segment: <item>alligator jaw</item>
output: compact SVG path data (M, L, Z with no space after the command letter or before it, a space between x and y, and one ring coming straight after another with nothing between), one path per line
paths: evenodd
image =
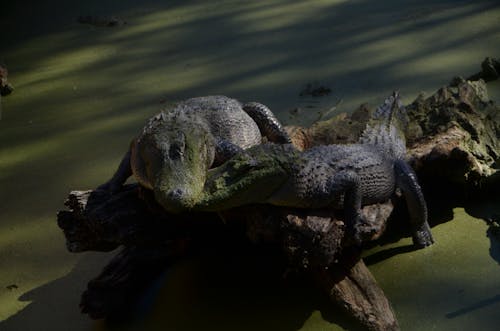
M168 212L176 214L188 211L194 204L194 200L192 196L186 191L179 188L174 189L170 190L155 189L154 194L156 201Z

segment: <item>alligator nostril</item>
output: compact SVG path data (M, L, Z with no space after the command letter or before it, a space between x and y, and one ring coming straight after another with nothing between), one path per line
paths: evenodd
M181 189L178 188L173 190L168 193L168 197L171 199L177 199L181 198L184 194L184 191Z

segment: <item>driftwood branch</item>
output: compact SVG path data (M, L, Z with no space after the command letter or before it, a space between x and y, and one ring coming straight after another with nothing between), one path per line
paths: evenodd
M338 265L338 267L332 270L319 270L314 273L316 282L329 294L330 299L344 310L348 315L352 316L359 321L369 330L381 330L392 331L399 330L399 326L393 312L390 304L383 292L370 272L362 260L346 253L343 260ZM347 260L350 256L351 261Z
M69 209L58 212L58 224L65 234L67 247L70 252L95 251L110 251L121 245L148 245L152 243L163 244L170 241L216 230L215 224L221 224L220 219L214 214L194 214L173 216L163 212L149 195L151 193L142 189L136 184L123 186L122 190L112 195L103 191L71 191L65 204Z

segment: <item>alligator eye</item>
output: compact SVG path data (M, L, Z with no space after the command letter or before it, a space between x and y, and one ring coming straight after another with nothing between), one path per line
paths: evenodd
M183 157L184 153L184 149L183 146L176 144L171 144L169 150L169 158L173 160L179 159Z
M176 160L182 158L184 154L186 146L186 138L184 133L180 131L178 132L177 133L177 137L172 142L169 148L169 158L173 160Z

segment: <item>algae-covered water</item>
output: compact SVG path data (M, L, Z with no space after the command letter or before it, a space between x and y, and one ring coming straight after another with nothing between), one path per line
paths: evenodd
M66 251L63 236L54 219L69 190L93 188L111 175L134 134L148 117L165 105L194 95L223 94L246 101L257 100L268 105L285 124L311 124L322 110L351 111L362 102L378 103L393 90L398 88L409 102L421 91L432 92L456 76L476 73L485 56L500 56L500 4L496 1L281 1L275 0L246 2L224 1L88 1L76 3L54 0L50 1L11 1L0 6L0 63L7 65L15 92L1 99L0 149L0 330L106 330L110 327L78 313L79 297L87 282L104 266L111 255L99 253L71 254ZM403 330L496 330L500 319L500 283L497 245L486 236L486 224L478 218L499 214L499 197L492 197L488 205L457 206L452 217L433 229L437 245L421 251L406 252L407 239L366 252L370 268L391 301ZM224 256L208 265L203 258L189 260L167 272L145 302L142 323L137 329L205 330L339 330L352 327L329 308L328 303L311 288L284 284L272 263L250 257ZM77 23L78 15L119 18L119 26L105 27ZM317 98L298 96L307 84L330 87L330 95ZM490 84L490 93L499 101L500 85ZM250 259L247 266L240 260Z

